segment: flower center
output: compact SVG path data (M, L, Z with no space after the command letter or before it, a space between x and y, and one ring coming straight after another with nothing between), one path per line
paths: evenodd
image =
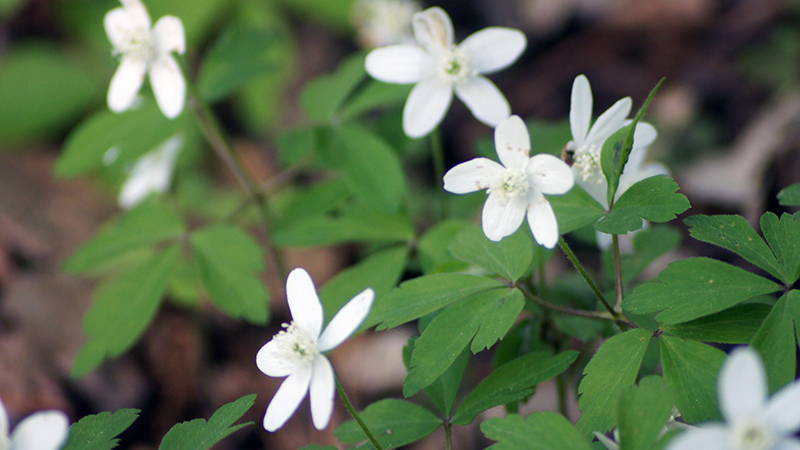
M144 27L137 27L129 29L121 41L119 47L115 50L119 53L139 59L149 61L154 55L154 43L149 29Z
M446 80L452 83L457 83L462 81L472 74L472 72L469 61L464 54L456 49L450 51L443 54L440 60L440 75Z
M276 347L280 349L283 359L296 362L310 363L319 352L317 346L316 339L312 337L303 329L295 324L295 322L282 324L283 330L273 337L273 341L276 343Z
M574 161L573 166L577 168L580 176L583 181L595 184L599 184L603 182L604 178L600 161L601 153L601 147L595 144L585 144L574 149ZM570 144L575 145L572 142Z
M498 194L507 199L522 197L527 194L529 187L527 174L523 170L517 169L506 169L499 178L495 186L489 189L493 193Z
M754 422L745 422L735 427L733 434L733 443L736 449L741 450L766 450L771 449L776 442L775 434L762 423Z

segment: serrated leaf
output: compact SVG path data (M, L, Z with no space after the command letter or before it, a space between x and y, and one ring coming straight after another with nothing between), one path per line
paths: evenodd
M679 185L672 179L663 175L659 175L650 177L638 182L625 191L613 207L612 211L599 219L595 224L595 228L599 231L610 234L624 234L637 230L642 227L642 219L658 223L670 221L689 208L690 204L687 198L682 194L678 193Z
M407 241L413 238L414 232L408 216L401 214L387 214L375 211L363 210L361 211L349 211L338 216L326 215L312 217L274 231L273 241L276 245L290 247L320 246L356 242L390 242Z
M778 300L752 339L751 346L757 350L761 356L766 371L770 392L775 392L795 379L797 362L796 357L797 347L795 335L795 330L797 317L792 314L791 305L800 302L800 292L792 290Z
M94 303L84 317L83 326L87 341L77 355L72 372L74 376L80 377L95 369L107 357L116 357L132 346L152 320L160 304L171 272L177 263L179 253L176 246L151 257L135 268L103 284L94 292Z
M163 438L158 450L206 450L236 431L253 423L249 422L234 424L254 405L256 394L249 394L222 406L208 420L202 419L196 419L174 425Z
M695 341L667 336L660 337L661 362L664 377L671 390L674 401L682 416L688 423L693 424L719 419L718 398L716 389L718 373L726 356L724 352L708 345Z
M458 407L453 423L465 425L472 422L478 414L495 406L506 404L526 397L532 394L536 385L565 371L577 358L579 352L567 351L554 355L544 352L533 352L519 357L496 368L473 389Z
M784 206L800 206L800 183L796 183L781 190L777 196L780 204Z
M616 424L619 399L623 391L634 384L652 335L650 331L643 329L633 329L608 339L598 350L584 369L584 376L578 386L579 404L583 414L576 424L580 430L588 435L594 432L606 432Z
M505 287L502 283L496 280L484 277L451 273L443 273L423 276L405 282L382 298L376 300L371 312L366 321L369 324L378 324L378 330L393 328L436 311L452 303L477 293Z
M415 442L430 434L440 426L441 420L425 408L400 399L384 399L370 405L361 413L361 417L380 444L386 449L395 448ZM367 439L360 427L353 421L347 421L337 428L334 433L338 439L345 443L356 444Z
M625 298L623 307L626 311L636 314L654 314L657 321L666 324L673 324L685 322L724 310L751 298L781 290L780 286L764 278L723 262L707 258L688 258L670 264L660 275L658 279L640 285Z
M480 226L473 225L460 232L449 247L450 253L459 260L483 267L493 273L501 276L510 281L514 282L527 273L533 259L533 244L526 227L499 242L490 241L484 234Z
M456 220L443 220L432 227L420 238L417 247L419 255L419 260L424 273L428 274L433 272L442 271L441 268L453 266L467 268L467 264L461 263L453 257L449 249L450 246L461 231L472 225L468 222Z
M745 344L749 343L760 327L771 309L768 305L754 303L738 305L721 312L680 324L666 325L660 327L663 331L682 338L706 342L711 342L735 344Z
M539 412L530 415L525 419L515 413L506 417L489 419L481 424L481 431L489 438L498 442L486 450L588 450L592 448L574 425L561 415L553 412Z
M64 270L71 273L77 273L99 268L107 264L111 261L132 251L151 246L165 240L180 236L184 230L184 224L172 209L161 203L153 201L147 201L104 224L98 233L88 241L83 244L64 264Z
M548 198L557 218L560 234L565 234L596 222L605 212L604 208L579 186L575 185L568 193L558 196L550 196Z
M698 240L721 247L733 252L777 278L781 278L781 270L775 254L761 237L743 217L736 215L718 215L714 216L696 215L683 220L688 225L691 236Z
M620 450L648 450L652 449L672 411L673 403L668 387L661 377L649 376L642 379L637 386L631 386L621 393L618 409L619 414Z
M227 225L211 225L193 233L190 239L200 278L212 301L221 309L234 318L242 318L253 323L266 323L269 312L269 294L259 276L264 269L264 255L260 245L246 233L235 227Z
M792 285L800 276L800 219L786 212L779 218L773 213L769 212L762 215L760 223L763 234L776 257L781 271L777 278L781 279L786 285Z
M330 121L356 86L367 76L364 66L365 54L357 53L341 63L334 73L321 76L313 80L306 85L300 95L300 103L310 119L321 122Z
M117 447L119 443L117 436L127 429L138 417L140 411L136 409L121 409L114 412L102 412L97 414L86 416L70 426L68 439L61 450L109 450Z
M470 360L470 353L465 349L441 376L429 386L425 388L425 392L444 417L451 417L452 409L457 394L458 394L464 374Z

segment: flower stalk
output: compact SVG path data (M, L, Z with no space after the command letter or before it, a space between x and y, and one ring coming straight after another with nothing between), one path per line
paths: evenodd
M356 410L349 398L341 382L337 376L336 378L336 386L339 396L348 412L357 423L369 440L373 447L377 450L383 450L383 448Z
M612 234L612 247L614 263L615 276L616 296L615 311L619 312L622 311L622 306L624 294L623 288L624 289L622 276L621 259L619 240L619 235L616 234Z

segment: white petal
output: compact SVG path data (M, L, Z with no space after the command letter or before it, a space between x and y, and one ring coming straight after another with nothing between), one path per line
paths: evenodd
M619 100L608 109L604 113L600 115L591 128L586 138L586 142L600 145L612 134L619 130L623 125L631 109L632 103L630 96Z
M570 118L571 131L574 142L579 146L585 142L591 120L593 101L591 89L588 79L584 75L580 75L575 78L573 83L571 95Z
M130 56L123 56L119 66L116 71L111 80L107 98L107 102L110 109L115 112L123 112L132 106L144 80L145 73L147 68L146 62L138 58Z
M800 428L800 382L794 382L788 385L775 394L769 401L766 408L765 414L767 422L782 433L788 434L793 433Z
M0 400L0 442L8 436L9 424L8 415L2 400Z
M647 122L639 122L636 127L634 132L634 136L633 147L648 147L656 140L657 136L657 131L653 125Z
M309 274L302 268L296 268L288 274L286 285L286 291L287 299L293 321L304 330L312 337L319 337L323 319L322 307L313 282Z
M531 184L537 188L537 190L545 194L554 195L559 195L567 192L574 186L574 176L570 167L562 160L550 154L538 154L531 158L528 164L527 171Z
M500 195L490 193L484 206L482 213L482 228L487 238L493 241L499 241L503 238L514 233L519 227L524 219L527 205L526 199L522 196L509 199L504 199Z
M268 431L274 431L281 427L295 411L306 394L308 390L312 372L310 366L299 371L292 373L281 385L268 406L264 417L263 424L264 428Z
M282 377L287 376L298 370L297 365L281 357L281 354L276 343L272 339L259 349L256 356L256 362L258 369L268 376L277 377Z
M727 428L719 425L710 425L688 430L671 441L666 450L727 450L731 449L729 432Z
M365 66L366 70L372 77L385 82L394 83L415 83L430 75L433 68L433 64L429 55L418 46L410 45L395 45L379 48L371 51L366 57Z
M648 163L641 167L632 166L626 165L625 170L621 176L619 182L618 189L615 195L615 201L623 194L632 186L640 181L653 176L662 175L669 175L669 171L667 167L659 163Z
M156 23L153 30L153 34L156 40L156 45L160 54L165 55L174 52L181 54L185 53L186 47L186 43L184 27L180 18L168 15L160 18Z
M525 34L516 29L500 27L489 27L474 33L465 39L459 46L469 61L471 68L479 73L486 74L498 71L511 65L522 53L526 46L526 39Z
M494 127L510 116L511 111L507 100L494 83L482 76L476 76L455 85L455 91L457 96L464 102L475 118L487 125Z
M431 51L436 52L444 50L449 50L453 44L453 26L449 16L444 10L438 7L431 7L414 15L412 19L412 25L415 37L418 43Z
M179 134L169 139L154 150L144 155L138 160L121 189L119 199L120 206L127 209L136 205L152 193L163 193L168 189L171 179L177 156L183 144L183 137Z
M532 199L527 211L527 217L529 226L536 241L541 245L547 248L553 248L558 241L559 236L558 225L554 212L549 202L543 195L539 194Z
M149 70L149 78L158 104L163 114L170 119L177 117L182 111L184 106L186 91L186 84L181 70L174 58L171 56L164 56L155 60L152 64Z
M33 414L24 420L16 427L11 435L11 448L15 450L55 450L59 449L66 439L68 434L68 421L64 413L57 411L45 411Z
M771 450L800 450L800 440L789 438L785 438L778 442Z
M737 423L740 418L757 417L763 410L767 394L767 381L762 363L755 350L748 348L740 348L733 351L726 360L721 370L719 381L719 400L722 413L729 423Z
M104 29L112 45L117 49L122 49L128 41L128 37L135 31L136 24L128 10L123 7L119 7L111 10L104 15Z
M426 135L439 125L445 114L452 100L452 87L434 78L429 78L418 83L412 90L405 104L403 114L403 130L409 137L416 138Z
M324 352L332 349L338 346L356 330L367 316L374 300L374 291L368 288L358 294L340 309L327 326L320 336L318 343L319 350Z
M450 169L444 176L444 189L452 193L459 194L463 194L489 188L504 169L501 165L487 158L476 158L460 164Z
M581 177L577 169L573 165L572 169L575 182L596 201L605 208L608 209L607 188L607 183L604 178L602 182L597 183L590 181L584 181Z
M495 129L494 138L496 151L501 162L507 168L513 168L522 169L527 162L531 146L529 133L526 125L519 116L514 115L502 121Z
M119 0L129 15L129 19L132 25L149 29L151 24L150 17L144 4L139 0Z
M313 361L312 376L310 384L310 398L312 418L313 423L316 429L321 430L325 428L329 422L333 407L334 395L334 375L332 367L327 358L323 355L317 355Z

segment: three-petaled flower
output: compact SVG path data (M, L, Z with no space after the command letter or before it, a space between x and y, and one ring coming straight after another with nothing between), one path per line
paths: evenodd
M157 102L164 115L170 118L175 118L180 114L184 106L186 86L181 69L171 53L176 52L181 54L185 52L185 35L183 25L180 19L174 16L162 16L152 28L149 14L140 0L120 0L123 6L114 9L105 14L104 23L106 32L115 52L121 56L120 64L112 78L107 97L108 107L115 112L121 112L131 108L147 74Z
M442 120L452 100L453 92L463 101L478 120L493 127L510 115L510 107L505 97L491 81L482 75L493 73L510 65L520 56L526 46L526 36L519 30L500 27L489 27L472 34L458 45L454 44L452 23L446 12L436 6L415 14L412 20L413 31L418 45L397 45L378 48L369 53L366 60L366 70L373 77L384 82L405 84L416 83L405 104L403 115L403 127L406 134L412 137L421 137L432 131Z
M344 305L322 332L323 314L322 307L312 280L304 269L296 268L288 276L285 290L293 322L283 325L284 330L278 333L257 352L256 361L258 368L268 376L286 377L267 408L263 423L265 430L274 431L281 427L297 408L309 390L313 424L318 429L326 428L333 408L334 385L334 374L331 364L322 353L334 349L353 333L367 316L374 298L373 289L365 289Z
M792 436L800 427L800 382L795 382L783 388L768 400L766 375L758 354L750 348L734 350L723 365L718 384L720 408L728 424L705 424L687 431L673 440L668 447L669 450L692 450L696 449L711 450L785 450L800 449L800 441Z
M0 450L56 450L60 448L68 436L68 421L64 413L57 411L43 411L32 414L17 425L9 436L9 421L6 409L0 400Z
M495 129L495 147L502 165L486 158L476 158L453 167L444 175L444 188L451 193L462 194L487 188L488 196L481 215L484 234L491 240L498 241L516 231L527 215L528 223L536 241L547 248L554 248L559 236L557 220L550 204L543 194L556 195L567 193L574 185L574 177L568 165L553 155L541 154L530 157L530 139L526 125L518 116L510 116Z

